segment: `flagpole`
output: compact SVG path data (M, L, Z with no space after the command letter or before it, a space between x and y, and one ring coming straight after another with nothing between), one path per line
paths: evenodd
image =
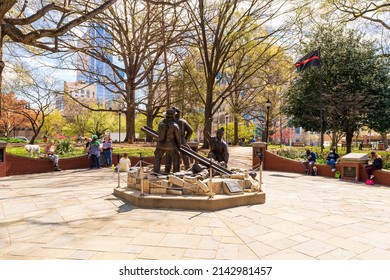
M321 152L323 152L324 146L324 140L323 121L323 87L322 72L321 53L321 47L319 47L318 50L318 54L320 61L319 66L320 72L319 70L320 80L320 140Z
M318 66L320 67L319 71L320 85L319 91L320 99L320 140L321 152L323 151L324 147L324 140L323 113L323 88L322 73L322 69L320 59L320 48L321 50L320 46L316 51L309 53L303 57L297 62L294 64L297 68L297 72L298 72L302 71L308 67L313 66Z

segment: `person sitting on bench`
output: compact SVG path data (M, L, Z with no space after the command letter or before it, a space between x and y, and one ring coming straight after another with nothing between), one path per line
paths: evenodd
M44 152L44 157L45 157L54 162L54 171L61 171L63 170L59 168L59 156L55 154L55 149L53 145L53 141L49 141L45 147Z
M336 164L339 158L339 156L336 152L336 149L333 147L332 147L328 155L327 154L326 163L327 165L331 165L332 171L333 172L337 171L336 170Z
M368 179L373 180L374 176L372 173L373 170L380 170L383 168L383 164L381 156L377 153L377 152L373 151L371 153L371 160L372 162L365 166L366 171Z
M309 174L313 175L313 168L315 164L316 160L316 154L308 149L307 151L306 149L306 159L303 163L305 170L306 174L309 175Z

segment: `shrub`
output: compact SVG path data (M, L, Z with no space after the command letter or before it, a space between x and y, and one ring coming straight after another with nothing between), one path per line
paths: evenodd
M0 136L0 141L4 141L8 143L26 143L26 141L22 140L22 139L10 137L11 138L1 137Z
M273 150L275 151L277 155L291 159L297 159L302 160L300 159L305 159L305 151L301 149L287 148L283 148L278 150Z
M74 149L73 145L71 144L69 140L62 140L57 144L55 153L61 155L69 154L73 153Z

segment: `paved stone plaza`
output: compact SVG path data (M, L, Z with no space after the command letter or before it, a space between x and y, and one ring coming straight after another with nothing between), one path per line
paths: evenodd
M266 203L261 205L237 207L214 212L171 210L140 209L125 203L112 195L113 189L118 185L117 174L108 169L94 170L70 170L61 172L7 177L0 178L0 259L93 259L236 259L299 260L320 259L343 260L351 259L390 260L390 188L381 186L367 186L362 183L348 182L330 178L306 176L300 174L273 172L264 172ZM250 167L251 148L231 148L234 165ZM121 186L125 186L126 173L121 173Z

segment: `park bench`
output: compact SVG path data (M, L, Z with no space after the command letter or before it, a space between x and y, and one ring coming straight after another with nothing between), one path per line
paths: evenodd
M304 147L305 146L304 143L300 142L296 142L292 143L292 146L295 147Z
M145 143L145 139L143 138L135 138L134 141L134 143Z

